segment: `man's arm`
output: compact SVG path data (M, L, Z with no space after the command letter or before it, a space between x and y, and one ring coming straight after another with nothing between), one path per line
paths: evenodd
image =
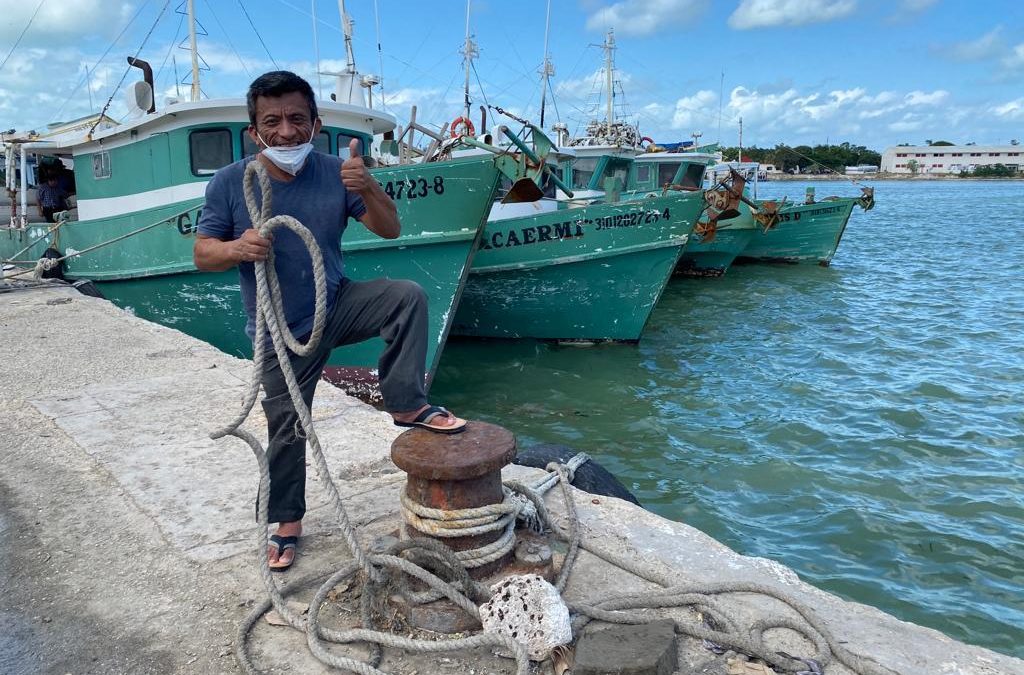
M399 237L401 228L395 204L370 174L359 152L359 139L352 139L350 143L350 157L343 162L341 169L341 179L346 188L360 195L366 207L366 211L359 219L370 231L383 238L392 239Z
M271 239L260 236L255 229L250 228L244 231L239 239L224 241L198 233L193 251L195 267L201 271L225 271L234 267L242 262L266 260L271 246Z

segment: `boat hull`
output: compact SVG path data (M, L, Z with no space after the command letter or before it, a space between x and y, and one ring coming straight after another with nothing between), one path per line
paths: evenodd
M693 235L688 241L675 271L676 276L693 277L716 277L724 274L739 254L745 250L756 231L751 223L740 226L720 226L709 242Z
M467 286L455 317L454 334L474 337L585 340L637 341L671 275L703 204L698 194L688 194L562 209L529 217L488 222L484 235L484 245L474 260Z
M829 265L838 247L853 209L859 202L854 198L838 198L817 203L788 206L780 210L778 223L767 231L757 230L735 262L777 262L800 263L814 262L824 266Z
M110 300L144 318L187 332L237 356L249 357L252 349L243 331L245 319L240 298L237 271L221 273L197 273L192 262L192 248L202 200L190 200L105 220L72 222L62 227L58 244L66 254L83 250L155 223L154 227L67 260L65 274L69 278L88 278L101 282L100 289ZM498 182L498 169L490 157L377 169L371 173L394 197L403 229L401 238L382 240L353 219L342 241L347 277L358 280L386 277L419 282L428 296L428 343L426 363L429 384L438 363ZM379 337L365 342L335 349L328 360L329 372L358 374L358 379L375 384L377 362L384 343ZM0 236L0 244L14 252L34 238L32 228Z

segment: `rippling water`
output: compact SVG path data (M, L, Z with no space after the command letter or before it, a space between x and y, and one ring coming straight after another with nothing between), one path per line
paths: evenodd
M579 347L530 342L453 342L446 349L432 395L465 415L500 423L515 431L523 442L555 442L584 448L620 477L649 509L695 526L742 553L779 559L816 585L850 599L877 606L901 618L938 629L958 639L1024 658L1024 187L1022 182L878 182L876 210L854 214L832 266L742 266L715 280L674 280L663 297L641 344ZM803 198L803 183L764 183L760 195ZM846 183L817 183L817 195L856 193Z

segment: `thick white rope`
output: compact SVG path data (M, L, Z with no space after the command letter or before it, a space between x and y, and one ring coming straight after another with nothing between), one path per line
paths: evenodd
M242 409L231 423L210 435L213 440L232 435L246 442L254 452L260 472L257 549L258 567L269 597L269 603L263 603L243 621L236 638L236 656L246 673L258 673L247 652L247 634L260 615L271 605L290 626L306 632L311 651L329 665L368 675L385 675L374 666L380 659L380 649L376 649L371 663L333 655L323 642L367 642L372 645L396 647L410 651L433 652L475 648L483 646L501 646L516 656L518 675L528 675L529 663L525 647L513 639L496 633L483 633L474 637L442 641L414 640L366 628L342 631L330 630L319 625L319 614L330 590L343 580L359 572L363 572L365 584L381 583L385 580L384 567L395 568L423 582L477 618L479 614L475 604L454 586L404 559L390 555L367 555L361 546L330 473L308 409L304 402L289 359L288 350L300 355L309 354L317 347L323 331L326 312L326 285L321 252L310 232L294 218L287 216L271 216L271 184L265 169L257 159L247 165L243 180L246 203L254 228L266 238L278 227L287 227L301 238L309 250L314 272L315 300L314 326L309 340L302 345L291 333L287 325L272 253L265 262L255 263L257 306L252 375ZM320 587L310 606L307 620L288 607L270 572L268 556L268 510L270 479L266 453L259 441L251 434L240 428L258 397L266 350L268 332L302 428L308 440L316 469L327 480L321 481L336 512L344 539L353 557L352 561L340 569ZM362 616L364 626L371 626L370 606L364 601ZM259 181L262 203L257 205L253 183ZM368 598L373 594L365 590L363 596Z

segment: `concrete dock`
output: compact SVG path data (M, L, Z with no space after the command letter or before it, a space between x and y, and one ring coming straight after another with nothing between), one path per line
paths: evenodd
M179 332L138 319L103 300L87 297L66 286L0 293L0 462L0 671L7 673L241 673L231 647L239 622L264 595L256 564L253 510L258 474L251 450L236 439L209 441L208 432L229 422L239 407L251 365ZM801 582L792 571L773 561L742 556L689 526L660 518L624 501L574 491L585 539L619 555L642 560L681 582L753 581L786 591L810 607L848 649L900 674L1024 675L1024 661L955 641L935 631L902 622L873 608L845 601ZM403 476L389 461L390 444L400 433L388 416L322 383L313 414L335 480L364 543L396 529ZM304 582L339 568L349 556L317 484L326 479L309 471L309 508L298 562L280 583L300 586L295 598L308 601L314 587ZM257 666L266 672L334 673L312 657L301 633L260 620L249 639ZM420 656L387 649L380 668L389 673L514 673L515 663L482 650ZM564 595L575 601L624 590L651 588L651 584L583 552ZM727 655L717 655L692 638L679 636L677 673L728 673ZM782 610L770 598L732 595L722 601L748 622ZM802 639L779 630L778 649L807 654ZM258 404L246 427L265 439L265 427ZM565 516L558 490L548 493L547 504L557 519ZM539 470L510 466L507 475L531 480L544 473ZM693 621L692 611L674 610L661 615ZM854 672L834 663L825 670L830 675ZM344 622L344 605L333 614ZM546 663L533 671L552 672Z

